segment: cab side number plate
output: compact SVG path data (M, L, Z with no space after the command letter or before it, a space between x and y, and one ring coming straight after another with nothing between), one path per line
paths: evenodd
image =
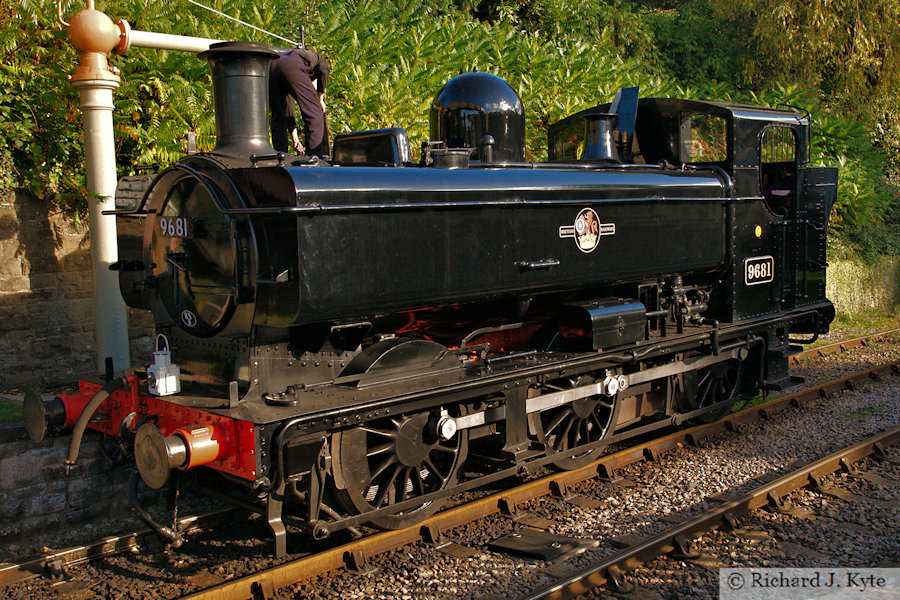
M745 285L750 286L772 282L774 279L774 260L772 256L762 256L744 259L744 263Z

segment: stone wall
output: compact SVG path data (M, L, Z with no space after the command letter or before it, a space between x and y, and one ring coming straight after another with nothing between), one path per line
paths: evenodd
M128 483L131 467L113 467L103 455L100 446L100 435L93 432L87 432L80 449L77 467L67 473L63 465L71 437L67 435L50 438L37 445L26 437L23 427L14 425L0 425L0 548L25 540L40 539L41 535L93 521L99 518L115 518L128 513Z
M73 383L79 376L96 374L96 346L92 294L93 285L88 227L76 228L66 218L54 213L48 203L24 193L0 193L0 390L29 385L56 385ZM132 361L152 357L152 322L146 314L129 311Z

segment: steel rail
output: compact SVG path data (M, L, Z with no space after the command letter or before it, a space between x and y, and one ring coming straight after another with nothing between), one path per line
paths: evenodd
M529 600L569 598L584 594L591 588L611 583L618 586L623 585L622 574L661 555L683 548L692 539L719 528L732 526L735 518L767 505L779 506L783 497L806 486L819 487L822 477L844 468L848 470L851 464L877 452L885 445L897 444L900 439L900 425L822 458L706 512L663 531L580 570L520 597L518 600Z
M695 426L603 457L580 469L552 474L521 485L441 512L410 528L383 532L286 563L185 596L186 600L229 600L273 597L276 590L331 571L364 566L369 558L405 545L420 542L433 543L441 541L443 532L485 517L500 513L515 514L519 505L537 498L551 494L565 496L570 485L594 478L613 478L617 468L637 462L657 460L662 452L686 445L696 445L704 438L716 433L735 430L742 424L770 418L778 412L805 401L823 398L843 389L853 389L862 382L892 372L900 374L900 360L859 372L731 414L713 423Z
M805 350L789 357L789 364L797 364L805 359L815 357L822 357L829 354L833 354L843 352L858 346L867 346L870 342L881 340L891 335L900 334L900 328L895 328L890 330L841 341Z
M50 573L61 572L66 568L86 563L94 560L127 552L141 545L143 539L157 536L157 532L151 528L125 534L106 537L96 542L86 545L73 547L42 555L22 563L0 566L0 588ZM184 517L178 520L178 531L188 533L234 511L230 507Z

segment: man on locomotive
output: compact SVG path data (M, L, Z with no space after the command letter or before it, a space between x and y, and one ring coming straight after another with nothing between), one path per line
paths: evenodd
M325 110L325 97L331 66L330 61L319 53L303 48L289 50L272 62L270 67L269 104L272 112L271 123L272 144L276 150L288 152L288 132L291 137L292 146L297 153L304 153L304 147L300 142L295 114L294 101L300 106L307 154L321 156L327 153Z

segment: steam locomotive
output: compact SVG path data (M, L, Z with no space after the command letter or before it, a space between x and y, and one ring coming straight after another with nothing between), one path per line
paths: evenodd
M796 336L826 333L835 311L825 296L825 231L836 194L837 170L809 167L809 117L799 111L663 98L639 98L636 88L620 89L614 100L567 117L548 128L548 162L524 162L524 106L514 90L495 74L474 71L453 77L435 97L430 114L431 136L414 164L403 128L339 134L327 160L276 152L270 145L267 126L267 77L274 50L258 43L222 43L202 54L213 72L217 144L212 152L192 153L158 174L124 178L117 194L120 288L127 305L152 312L158 335L152 366L121 377L82 380L78 391L44 403L34 394L25 399L26 424L33 440L74 425L70 462L75 460L83 431L90 427L122 441L147 486L159 490L177 476L200 490L264 514L273 532L277 555L286 553L286 522L318 539L365 522L385 529L411 526L434 512L448 496L489 481L546 466L570 470L592 462L610 442L693 419L716 419L741 398L794 384L786 367ZM490 467L464 479L462 466L477 455Z

